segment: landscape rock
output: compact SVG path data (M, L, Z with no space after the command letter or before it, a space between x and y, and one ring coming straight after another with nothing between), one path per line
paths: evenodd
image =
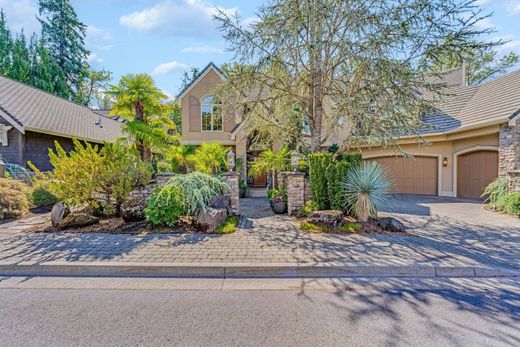
M53 226L54 227L58 227L59 223L61 223L63 219L71 213L70 208L68 205L63 202L58 202L58 203L54 205L51 211L51 222Z
M374 220L377 225L383 229L387 231L394 232L402 232L402 233L406 232L406 228L402 222L395 218L391 217L387 217L383 218Z
M77 228L87 226L94 224L99 223L99 218L86 213L74 213L69 214L62 219L56 226L60 230L71 228Z
M194 226L198 229L205 232L210 233L220 226L226 219L228 215L226 208L208 208L205 210L199 210L195 215L193 221Z
M314 224L324 226L331 230L336 228L344 224L344 217L342 212L337 210L325 210L323 211L315 211L311 213L310 218L310 222Z
M143 196L136 196L127 199L121 206L121 216L125 222L134 222L141 221L145 220L145 215L144 211L146 207L147 203L147 199Z
M225 195L216 196L212 197L210 201L210 207L218 209L226 209L226 210L228 214L232 214L231 203L231 196L227 194L223 194Z

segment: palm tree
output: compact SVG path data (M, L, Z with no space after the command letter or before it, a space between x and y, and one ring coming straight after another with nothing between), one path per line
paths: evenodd
M260 155L258 159L252 163L249 172L252 176L267 172L271 173L273 180L273 187L278 189L277 174L282 171L289 170L290 168L290 157L292 152L286 147L284 147L277 152L270 150L263 151Z
M226 156L229 150L229 149L225 147L218 143L203 143L196 149L195 154L189 156L188 160L192 163L197 171L216 174L223 168L225 168L226 164Z
M118 85L109 85L109 90L105 93L115 97L115 103L111 111L111 115L118 115L128 120L122 129L129 134L129 138L134 142L142 158L151 161L154 152L166 150L167 145L178 140L178 138L170 136L170 132L175 129L175 124L168 116L171 106L165 103L167 96L156 87L153 78L147 74L129 74L122 77Z
M190 172L191 160L190 156L194 154L197 146L191 145L180 145L178 146L173 146L169 147L169 148L165 154L166 159L170 162L175 172L186 173Z

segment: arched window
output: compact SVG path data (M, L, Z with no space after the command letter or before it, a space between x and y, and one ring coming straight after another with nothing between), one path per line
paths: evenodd
M202 100L201 107L201 125L202 131L223 131L223 126L222 105L220 100L216 99L211 96L208 96Z

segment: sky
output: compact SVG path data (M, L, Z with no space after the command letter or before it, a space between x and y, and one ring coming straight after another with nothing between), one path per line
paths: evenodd
M183 71L193 67L203 68L211 61L219 65L230 61L233 57L211 17L218 7L228 13L238 12L244 22L254 20L256 11L263 1L231 0L71 0L81 21L88 25L86 44L91 53L89 63L95 69L105 68L113 72L115 84L123 74L144 72L152 75L161 89L172 98L179 92ZM493 27L497 30L489 39L500 38L508 42L498 49L500 55L513 51L520 54L520 0L478 0L479 5L494 15L479 24L483 27ZM37 0L0 0L0 7L4 10L11 29L18 32L23 28L26 33L41 32L37 19Z

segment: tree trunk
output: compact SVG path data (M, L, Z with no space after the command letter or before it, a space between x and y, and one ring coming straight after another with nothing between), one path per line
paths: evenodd
M144 106L142 102L138 101L135 105L135 118L137 121L144 122ZM147 154L145 148L143 141L140 139L136 139L136 146L142 160L146 160L151 161L151 158L149 159Z

